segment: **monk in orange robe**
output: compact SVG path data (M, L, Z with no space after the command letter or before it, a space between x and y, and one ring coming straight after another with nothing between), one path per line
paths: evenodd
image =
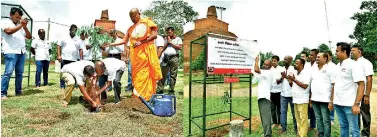
M154 45L154 41L157 37L157 32L158 28L156 24L149 18L141 18L140 13L138 9L134 8L129 13L131 19L134 24L129 28L125 37L123 41L127 44L129 40L130 56L132 71L132 82L134 87L133 92L133 96L136 97L142 96L141 97L148 101L151 99L152 95L156 93L157 82L162 79L162 75L159 61L156 50L156 46Z

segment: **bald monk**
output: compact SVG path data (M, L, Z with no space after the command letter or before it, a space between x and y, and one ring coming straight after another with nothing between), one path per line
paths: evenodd
M157 81L162 80L162 75L159 61L156 50L156 46L154 45L154 41L157 37L157 32L158 28L156 24L149 18L140 18L140 14L139 10L135 8L131 10L129 14L131 19L134 24L128 29L126 37L124 39L130 41L130 53L132 72L131 71L132 77L132 82L134 86L133 95L137 97L140 96L146 100L150 100L151 96L156 93Z
M133 92L133 96L136 97L142 96L146 101L150 100L152 95L156 93L157 83L162 77L159 60L157 54L157 50L154 44L154 41L157 37L157 32L158 28L156 24L149 18L141 18L139 10L137 8L133 8L129 14L131 19L134 24L128 30L122 42L109 44L106 46L115 46L119 45L124 44L124 49L127 49L127 45L124 43L130 43L130 53L132 81L134 87Z

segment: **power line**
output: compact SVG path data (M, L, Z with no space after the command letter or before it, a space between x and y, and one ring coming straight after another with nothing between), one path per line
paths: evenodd
M35 22L42 22L51 23L63 26L67 27L71 27L68 25L64 24L52 21L32 21Z
M60 23L51 21L49 17L47 21L32 21L35 22L44 22L48 23L47 34L47 40L49 40L50 30L50 25L51 23L62 26L69 27L71 26Z

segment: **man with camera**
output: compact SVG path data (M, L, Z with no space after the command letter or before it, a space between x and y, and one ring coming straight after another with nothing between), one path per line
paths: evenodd
M159 93L163 93L163 90L165 82L168 76L168 71L170 74L170 89L169 94L174 94L174 89L176 81L178 71L179 61L179 50L181 50L183 43L181 38L176 36L174 33L174 29L173 27L169 27L166 29L167 35L165 39L165 44L162 51L164 55L161 64L161 70L163 78L158 82L158 86L157 91Z

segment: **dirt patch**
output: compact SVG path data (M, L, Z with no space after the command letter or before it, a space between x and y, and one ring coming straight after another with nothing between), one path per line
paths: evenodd
M59 114L60 113L56 112L50 111L52 112L38 113L31 113L26 116L31 118L32 119L36 119L34 118L40 119L53 120L58 118L59 116ZM35 111L33 112L37 112L39 111Z
M42 113L29 113L25 116L31 120L31 123L27 125L27 127L36 129L37 130L42 130L42 131L50 129L53 125L57 123L63 121L61 120L66 120L70 118L71 114L70 114L67 112L58 112L54 110L45 109L41 110L36 109L38 108L31 107L27 109L30 110L35 110L32 112L44 112Z
M148 109L146 105L142 103L139 99L129 97L124 99L118 104L109 103L104 105L102 108L102 112L98 114L110 114L115 112L119 112L127 119L129 119L134 122L137 122L144 125L150 130L158 134L169 136L174 135L174 134L181 123L180 121L167 122L163 122L162 119L166 119L166 117L159 117L152 115L152 112ZM160 124L155 124L158 123Z
M146 107L146 105L142 103L139 99L133 98L125 98L118 104L105 104L102 109L102 112L109 112L120 111L133 112L137 112L147 114L152 114L150 110Z
M160 125L152 125L154 126L150 126L150 128L151 130L160 134L167 135L171 134L173 131L172 132L172 127L169 127L165 126L161 127Z
M32 128L33 128L37 130L43 131L48 130L51 126L50 125L42 124L29 124L25 127Z
M63 120L65 120L69 119L71 114L70 114L66 112L64 112L60 113L60 115L58 117Z

